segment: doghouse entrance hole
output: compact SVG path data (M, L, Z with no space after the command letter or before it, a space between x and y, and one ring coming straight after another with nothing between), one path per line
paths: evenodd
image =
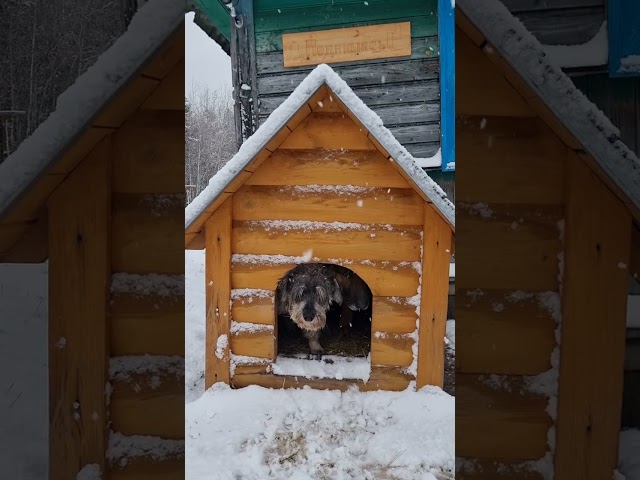
M356 364L365 363L369 364L369 357L371 349L371 336L372 300L371 291L366 283L350 269L332 264L322 264L333 271L337 278L343 300L342 306L334 303L326 313L326 323L320 334L319 341L323 349L321 361L329 364L346 360L352 361ZM310 350L309 341L305 337L301 328L296 325L287 314L282 314L278 316L277 341L277 353L279 359L312 359L317 362L317 357L309 356ZM363 295L368 299L366 308L352 310L363 305ZM282 293L276 288L276 303Z

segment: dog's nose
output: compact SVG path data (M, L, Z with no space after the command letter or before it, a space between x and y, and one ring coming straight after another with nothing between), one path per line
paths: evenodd
M305 321L309 322L313 320L315 316L313 313L314 312L303 312L303 317Z

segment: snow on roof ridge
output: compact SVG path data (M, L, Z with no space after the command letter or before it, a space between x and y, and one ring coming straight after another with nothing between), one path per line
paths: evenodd
M400 166L415 182L447 219L451 224L455 226L455 208L444 192L416 163L412 155L401 145L384 125L379 116L374 112L356 95L342 78L328 65L320 64L311 71L296 88L293 92L241 146L239 150L226 165L211 178L208 185L185 209L185 230L189 227L204 210L222 193L224 189L252 160L257 153L264 148L277 132L286 125L290 119L309 98L325 83L388 152Z
M605 172L630 198L638 209L640 207L640 162L637 157L620 139L619 129L578 89L564 72L552 62L540 41L498 0L490 0L479 2L472 0L458 0L458 6L469 19L483 34L489 42L539 95L541 99L553 113L569 130L599 164Z
M0 164L0 177L8 180L0 184L0 215L6 212L17 199L59 155L64 149L86 126L112 97L169 37L184 20L184 3L173 0L153 0L146 3L133 17L126 32L115 41L113 45L100 55L95 63L76 79L74 83L59 96L56 102L56 108L16 150Z

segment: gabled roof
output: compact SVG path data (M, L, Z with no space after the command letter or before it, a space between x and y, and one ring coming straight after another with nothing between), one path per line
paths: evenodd
M342 103L350 116L364 130L368 132L370 138L385 157L393 159L393 164L414 187L419 194L434 206L436 210L451 227L455 229L455 208L444 192L416 163L413 157L395 138L383 124L379 116L372 111L329 66L322 64L314 69L300 84L294 91L242 145L237 153L210 181L208 186L185 208L185 228L187 232L195 233L203 223L203 217L211 215L215 209L211 207L225 192L228 186L241 177L244 171L261 153L276 136L283 131L291 120L314 96L324 85Z
M507 8L500 0L457 0L456 6L463 15L456 16L456 22L481 48L494 49L519 76L524 83L542 102L544 108L551 112L560 125L550 125L557 132L564 127L579 145L569 145L576 150L582 149L591 156L599 168L598 174L609 179L625 202L631 206L635 219L640 218L640 162L634 153L622 142L619 131L610 121L573 83L570 79L545 53L545 48Z
M91 127L113 129L117 120L107 111L116 96L140 74L146 75L151 80L157 80L164 72L147 72L142 70L173 35L182 27L184 20L184 4L173 0L151 0L145 4L133 18L127 30L95 63L58 97L55 111L0 165L0 219L4 220L19 199L43 177L61 158L74 142ZM150 92L138 85L137 96L141 102ZM135 103L138 98L128 98L128 104ZM59 182L65 177L61 173Z

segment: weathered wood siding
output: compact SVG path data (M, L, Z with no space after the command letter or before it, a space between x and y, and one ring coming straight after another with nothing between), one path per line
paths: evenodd
M254 0L254 13L257 65L257 84L259 103L259 115L262 120L281 104L312 68L283 68L282 34L307 30L318 30L406 21L411 21L412 53L411 58L363 61L331 65L363 101L375 111L400 142L416 157L429 157L438 150L440 142L440 101L437 17L437 0L400 0L392 2L379 0L361 1L318 1L303 7L296 7L294 2L278 2L270 0Z

